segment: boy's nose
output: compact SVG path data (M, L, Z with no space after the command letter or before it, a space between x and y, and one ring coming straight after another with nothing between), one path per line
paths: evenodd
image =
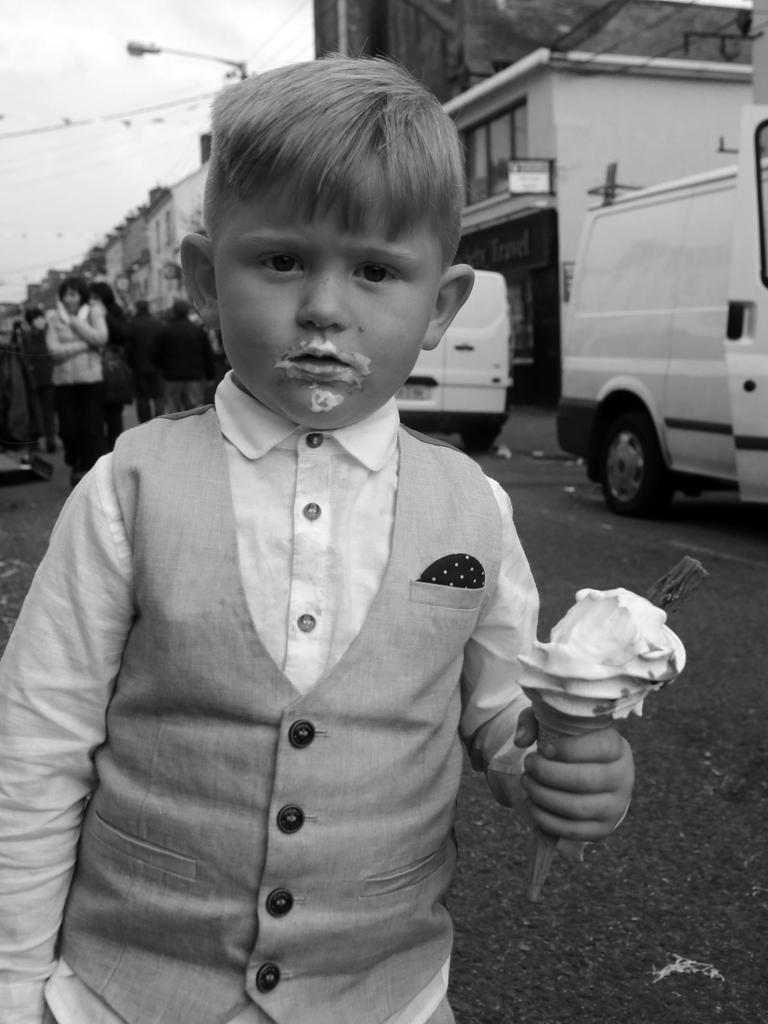
M307 281L302 296L297 314L298 321L303 326L314 326L320 329L338 328L342 326L343 317L342 306L341 284L330 275L323 275Z

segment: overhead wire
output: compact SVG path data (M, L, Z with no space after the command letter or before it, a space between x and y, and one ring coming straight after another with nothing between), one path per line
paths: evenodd
M285 30L299 13L306 11L308 4L308 0L299 0L291 14L281 22L280 26L265 40L256 49L246 60L246 64L250 65L273 40ZM285 52L285 46L280 52Z
M600 50L590 51L586 54L586 59L574 63L581 70L596 62L599 57L616 51L619 46L628 40L645 34L694 7L703 6L694 0L687 0L687 2L674 5L674 9L644 27L639 31L634 31L611 41L611 43ZM684 48L684 42L678 42L662 51L659 51L646 57L642 60L630 65L622 65L612 69L608 69L603 66L599 69L602 74L631 74L650 65L653 61L665 58L675 52ZM736 16L731 16L718 28L721 32L737 22Z
M133 116L184 105L215 96L218 90L190 97L165 102L146 107L104 115L99 115L85 119L74 120L66 119L60 123L32 128L0 133L0 141L9 139L26 137L58 131L88 126L103 121L122 120Z
M146 120L148 115L198 103L216 96L219 90L185 97L146 106L83 118L64 120L60 123L0 133L0 141L49 136L73 129L99 128L99 137L83 144L82 131L72 132L72 145L65 145L62 152L61 142L55 148L38 150L34 153L3 158L0 154L0 167L3 171L3 185L8 188L19 187L10 179L23 174L23 184L40 184L54 179L61 180L82 170L83 159L95 168L110 163L123 155L127 158L135 147L135 132L103 131L111 126L135 118L136 124L125 127L146 129L151 126ZM199 140L167 138L155 146L141 145L141 155L156 154L171 146L175 149L167 176L160 176L158 180L173 180L173 174L182 174L184 165L194 165L193 150L199 150ZM307 0L300 0L274 33L257 48L246 63L251 62L261 54L273 61L294 48L307 30L294 31L282 40L278 49L266 52L270 43L279 38L307 6ZM17 268L3 268L0 273L10 275L47 267L49 262ZM30 176L28 168L48 165L53 159L56 163L50 171ZM66 262L70 257L57 258L56 263ZM184 152L177 150L181 144Z

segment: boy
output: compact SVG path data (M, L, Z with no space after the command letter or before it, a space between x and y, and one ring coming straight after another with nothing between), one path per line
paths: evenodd
M538 600L505 493L461 453L399 429L394 396L423 347L434 348L471 289L472 269L454 264L463 194L462 160L455 130L434 97L386 61L333 58L271 72L229 88L215 103L213 152L204 203L208 237L187 236L181 255L188 288L207 325L220 328L232 371L217 390L215 407L152 421L126 434L77 489L62 513L7 650L1 679L0 796L4 842L0 873L0 965L7 980L0 998L2 1024L38 1024L45 999L58 1024L445 1024L453 1019L446 997L452 926L441 902L455 863L452 823L461 767L459 732L502 803L514 803L519 793L522 750L536 735L516 680L516 656L534 637ZM529 756L523 783L534 822L563 837L597 840L611 831L629 801L633 765L627 742L611 730Z

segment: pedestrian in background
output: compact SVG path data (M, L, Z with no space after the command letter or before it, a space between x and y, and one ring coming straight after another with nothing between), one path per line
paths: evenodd
M200 325L190 322L190 304L181 298L173 302L171 318L158 332L155 344L155 360L164 380L165 407L168 412L176 412L191 409L204 403L206 382L213 379L215 372L214 357L209 337Z
M92 301L100 303L104 308L108 334L108 340L103 353L105 451L112 451L117 438L123 430L123 407L133 401L133 378L126 359L127 323L124 311L116 299L112 288L107 282L98 281L91 284L90 293Z
M7 345L0 334L0 451L6 448L18 453L22 464L28 465L32 454L37 448L39 433L39 411L36 398L34 383L25 348L26 324L19 319L13 323Z
M162 326L161 321L150 312L149 303L145 300L139 300L136 304L135 314L128 325L126 344L126 357L133 374L137 416L140 423L162 414L165 408L162 377L155 360L155 343Z
M65 461L71 468L71 482L73 487L94 464L104 451L104 428L102 355L108 339L105 309L101 302L90 302L88 285L83 277L69 276L59 286L57 308L48 312L46 318L46 343L53 360L52 380L54 387L54 397Z
M45 441L46 451L50 454L56 450L56 440L53 381L53 362L46 343L46 324L44 311L38 307L25 310L27 329L24 333L23 340L24 351L31 371L39 412L40 424Z

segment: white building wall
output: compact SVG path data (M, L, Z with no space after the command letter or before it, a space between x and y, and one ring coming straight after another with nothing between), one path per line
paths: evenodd
M150 257L149 286L149 298L154 311L162 313L168 310L177 297L189 299L181 274L180 253L181 240L188 233L201 230L202 224L202 200L207 166L202 166L170 187L170 195L147 216L147 234Z
M115 283L122 274L125 262L124 247L124 241L122 233L118 233L109 239L105 244L104 250L105 268L105 275L107 280L114 288Z
M750 78L743 74L740 80L714 79L702 73L687 77L663 77L637 72L615 71L594 75L558 69L549 77L553 87L553 104L560 256L561 261L574 260L585 211L602 202L601 196L589 195L588 190L604 184L608 163L618 162L617 183L644 187L693 173L726 167L734 162L734 155L717 151L722 136L726 148L733 148L737 140L740 108L751 101L752 89Z
M207 164L201 166L182 180L171 186L174 207L175 223L177 235L176 243L178 248L184 235L201 230L204 186L207 172Z

